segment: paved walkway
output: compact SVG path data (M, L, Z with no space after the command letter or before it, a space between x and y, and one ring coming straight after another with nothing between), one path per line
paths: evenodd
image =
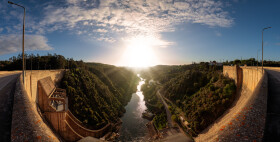
M280 70L267 70L268 76L268 96L267 115L266 124L264 137L263 141L268 142L280 141Z
M19 74L11 73L13 74L0 74L0 140L1 142L10 141L11 131L12 112L13 102L14 93L16 81L19 76Z

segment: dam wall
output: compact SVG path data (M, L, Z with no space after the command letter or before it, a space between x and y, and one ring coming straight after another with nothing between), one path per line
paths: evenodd
M54 83L55 83L56 87L62 78L64 74L65 70L63 69L60 70L34 70L32 71L28 70L26 71L25 80L25 85L24 87L26 91L28 96L31 100L32 101L38 103L38 82L37 84L38 80L39 80L44 78L50 76Z
M25 85L23 85L22 80L22 74L17 81L16 86L14 97L14 101L12 118L11 135L11 141L17 142L20 141L62 141L59 135L58 135L51 129L49 124L42 115L39 109L36 104L38 100L38 80L50 76L53 81L57 84L62 78L65 70L37 70L35 71L26 71L25 81Z
M111 123L108 123L107 125L100 129L96 130L87 129L70 111L67 106L68 106L68 98L64 89L56 88L53 81L49 76L38 81L38 93L39 91L38 97L39 101L38 105L40 109L42 114L51 125L52 128L63 137L65 141L76 141L88 136L91 136L96 138L100 138L107 134L108 133L110 134L112 127Z
M228 77L234 79L237 87L236 99L233 103L231 107L219 118L211 125L199 134L195 139L195 141L252 141L262 141L265 125L265 120L267 104L267 76L266 72L262 73L261 68L253 67L223 66L223 74Z

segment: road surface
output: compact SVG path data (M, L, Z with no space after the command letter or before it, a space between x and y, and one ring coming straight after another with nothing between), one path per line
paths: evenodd
M169 135L159 141L168 142L193 142L193 140L189 137L183 134L185 132L180 132L176 131L173 127L174 127L172 121L171 116L172 116L167 104L165 101L165 100L162 96L160 92L160 89L159 89L156 94L157 94L158 98L159 97L165 108L167 116L168 124L169 129L167 133L169 133L167 134Z
M280 70L266 70L268 74L268 93L267 112L266 123L264 137L263 141L268 142L276 141L280 141Z
M170 111L169 110L167 103L165 101L162 96L160 92L160 88L157 92L157 94L164 106L166 111L168 123L168 127L171 128L173 127L173 125L171 117L172 116Z
M11 126L13 103L13 98L15 89L16 81L20 74L18 73L0 73L0 114L0 141L3 142L10 141L11 130Z

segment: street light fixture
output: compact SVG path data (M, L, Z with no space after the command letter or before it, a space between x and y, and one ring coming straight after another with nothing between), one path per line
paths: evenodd
M26 11L25 13L25 7L22 6L18 4L14 3L10 1L7 2L10 4L12 4L23 8L24 9L23 24L22 40L22 67L23 81L24 86L25 84L25 74L24 69L25 71L24 56L24 39L25 25L25 15Z
M262 33L262 74L263 72L263 34L264 30L271 28L272 27L265 27L267 28L263 28Z

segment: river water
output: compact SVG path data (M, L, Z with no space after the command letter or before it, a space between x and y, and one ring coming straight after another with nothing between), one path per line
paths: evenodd
M119 140L122 141L146 141L144 140L148 133L148 131L145 125L149 121L143 118L142 119L142 114L147 108L145 104L144 97L141 90L141 86L145 83L143 79L142 79L139 74L138 76L141 80L139 83L138 87L137 85L137 92L132 94L132 97L130 101L125 108L126 109L126 113L124 115L121 119L123 123L122 122L122 126L120 130L120 135Z

